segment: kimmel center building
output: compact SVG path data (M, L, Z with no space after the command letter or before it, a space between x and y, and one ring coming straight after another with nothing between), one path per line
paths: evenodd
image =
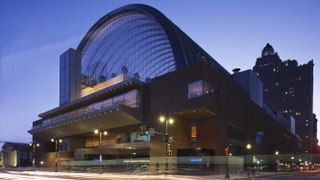
M212 156L226 155L224 151L229 146L228 153L236 156L250 154L246 148L246 144L252 144L255 154L273 154L277 151L284 153L294 153L299 139L294 132L294 119L288 120L282 117L279 113L270 111L263 103L263 84L252 71L237 72L230 74L214 59L172 22L159 11L146 5L135 4L122 7L111 12L96 22L81 41L76 49L70 48L60 56L60 106L39 114L40 119L33 122L33 126L29 132L33 135L33 141L41 144L36 150L36 165L54 166L56 157L59 163L83 161L93 162L120 159L142 158L151 161L155 157Z

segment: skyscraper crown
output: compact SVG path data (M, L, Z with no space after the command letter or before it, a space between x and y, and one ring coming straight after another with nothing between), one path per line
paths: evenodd
M264 56L273 55L274 54L274 50L272 46L271 46L268 42L264 48L263 48L261 56L263 57Z

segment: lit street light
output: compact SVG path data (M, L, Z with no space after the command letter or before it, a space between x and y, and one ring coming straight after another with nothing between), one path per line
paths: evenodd
M251 144L247 144L246 147L249 151L252 147Z
M159 120L161 123L165 123L165 132L164 137L165 135L166 152L166 160L165 169L167 173L168 170L168 139L169 141L168 132L168 127L169 123L171 126L174 122L174 121L171 117L168 119L163 116L160 116Z
M55 144L55 172L58 172L58 158L59 144L60 143L62 142L62 139L56 138L52 138L51 141L52 142L56 143Z
M279 168L279 164L280 162L278 158L279 153L280 152L276 150L275 152L276 158L276 173L277 173Z
M33 151L32 158L32 166L35 167L36 165L35 155L36 153L36 147L39 147L41 145L38 143L31 142L31 143L28 144L32 147L32 153Z
M252 154L252 173L253 177L255 174L255 168L254 170L255 166L255 159L254 154L255 156L255 150L252 146L251 144L247 144L246 146L247 150L249 150L253 149L251 156Z
M104 130L101 126L99 129L95 129L94 132L95 134L99 134L99 161L102 162L102 158L101 145L102 135L106 136L108 134L106 130Z

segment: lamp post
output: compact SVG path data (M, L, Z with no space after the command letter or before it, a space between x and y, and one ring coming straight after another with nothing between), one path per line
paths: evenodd
M165 138L166 150L166 154L165 159L166 157L165 169L166 173L168 170L168 139L169 141L168 132L168 127L169 123L171 126L174 122L174 121L171 117L169 118L165 118L164 116L160 116L159 120L161 123L165 123L165 135L164 133Z
M279 167L279 158L278 160L279 151L276 150L275 152L276 160L276 170L275 168L277 174Z
M62 142L62 139L56 138L52 138L51 141L52 142L56 143L55 144L55 172L58 172L58 158L59 144L60 143Z
M251 144L247 144L246 147L246 148L249 152L252 148L253 149L252 154L252 174L254 177L255 173L255 168L254 170L255 166L254 168L255 164L255 159L254 154L255 156L255 150L252 146Z
M28 144L32 147L32 153L33 151L32 156L32 167L35 167L36 165L35 155L36 153L36 147L39 147L41 145L38 143L31 142L31 143Z
M95 129L94 132L95 134L99 134L99 161L102 162L102 158L101 145L102 135L106 135L105 136L108 134L106 130L104 130L100 125L99 129Z
M229 145L227 146L226 146L224 150L226 157L226 172L225 177L226 179L230 179L229 168L228 156L231 154L230 151L230 145Z

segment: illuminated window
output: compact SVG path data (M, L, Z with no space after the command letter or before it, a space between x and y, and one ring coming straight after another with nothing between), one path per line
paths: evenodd
M202 96L206 94L212 94L214 90L209 84L202 80L201 80L188 84L188 99L191 99L197 97Z
M196 138L197 136L197 131L196 124L193 124L191 127L191 138Z

